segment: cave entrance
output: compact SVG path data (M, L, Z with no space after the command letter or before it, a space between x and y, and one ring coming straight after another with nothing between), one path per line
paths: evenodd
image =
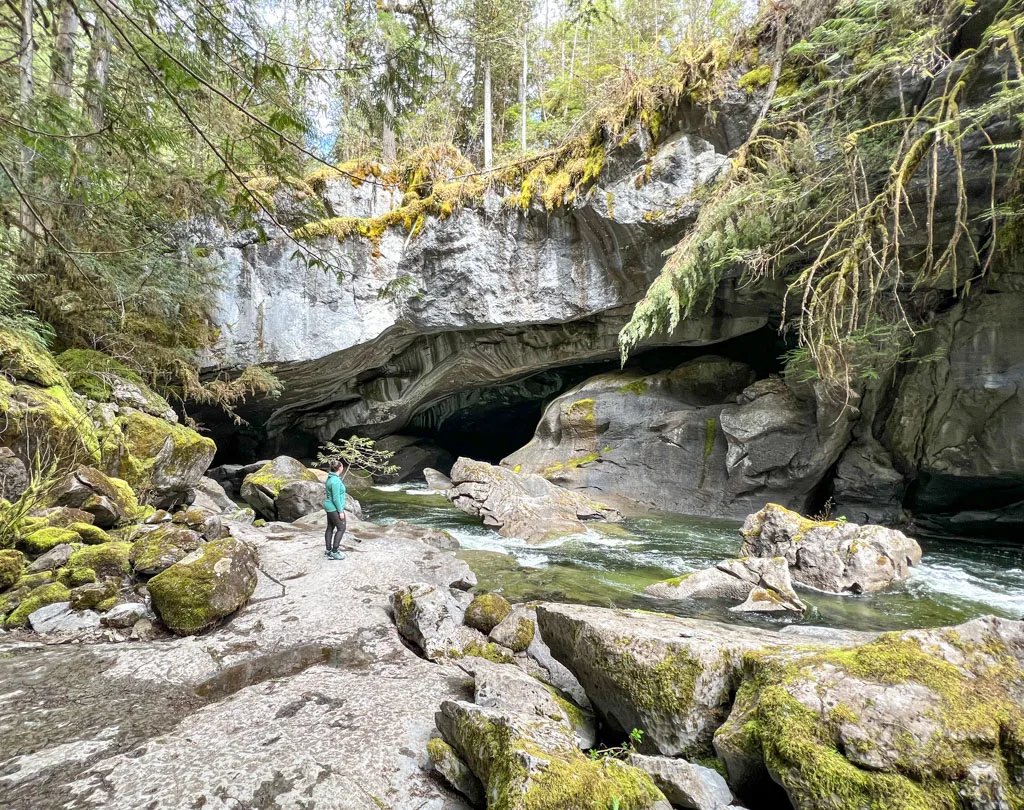
M514 381L457 393L437 402L418 412L400 433L434 444L455 458L464 456L494 464L530 442L546 406L555 398L595 375L620 370L617 359L561 367L536 373ZM759 379L781 371L788 346L773 327L767 326L749 334L716 344L697 347L666 347L640 352L630 358L624 369L651 374L668 370L700 356L716 354L744 362L753 367Z

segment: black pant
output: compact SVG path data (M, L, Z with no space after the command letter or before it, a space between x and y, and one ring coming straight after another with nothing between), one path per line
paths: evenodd
M340 543L346 530L346 525L347 521L344 513L331 511L326 513L328 521L325 536L326 551L338 551Z

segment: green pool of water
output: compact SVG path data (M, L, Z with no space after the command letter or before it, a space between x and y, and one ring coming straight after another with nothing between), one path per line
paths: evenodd
M666 514L648 514L602 532L595 530L548 545L534 546L501 536L418 484L364 490L358 493L368 519L382 523L404 520L447 530L463 544L460 554L476 572L481 590L499 591L514 601L545 600L663 611L679 615L770 626L791 623L792 619L753 617L731 613L728 605L704 600L668 602L644 596L643 589L653 582L697 570L738 554L742 542L737 521ZM798 588L810 608L798 622L867 630L886 630L954 624L986 613L1024 619L1024 547L962 542L923 541L924 558L908 580L876 595L839 596Z

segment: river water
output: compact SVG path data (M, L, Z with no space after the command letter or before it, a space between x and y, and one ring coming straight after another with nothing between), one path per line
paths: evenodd
M353 493L362 501L365 518L382 524L402 520L445 530L458 539L464 549L459 553L477 573L480 590L498 591L513 601L545 600L656 610L686 616L770 626L794 622L792 618L769 618L730 613L729 605L701 600L672 602L645 597L642 590L651 583L709 566L723 559L737 556L742 543L738 521L655 513L628 519L624 523L537 547L504 537L450 505L441 495L414 484L368 489ZM1024 619L1024 543L1013 546L995 544L922 540L924 558L908 580L878 594L855 596L830 595L797 586L800 596L811 606L799 622L864 630L891 630L954 624L986 613Z

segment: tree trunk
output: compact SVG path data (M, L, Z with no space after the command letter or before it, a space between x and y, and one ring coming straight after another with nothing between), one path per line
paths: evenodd
M491 67L490 58L486 57L484 62L484 169L491 169L493 162L492 104L491 89Z
M87 67L87 72L83 103L83 112L93 132L103 129L105 116L103 99L107 83L109 68L111 41L110 33L102 16L98 15L92 31L92 42ZM82 142L82 152L91 155L96 149L94 139L88 138Z
M395 107L393 95L391 90L386 90L384 97L385 111L383 125L383 159L385 163L392 164L397 163L397 137L395 129Z
M35 44L33 34L33 0L21 0L21 27L19 61L19 123L28 126L31 119L30 109L34 94L34 80L33 63L35 52ZM20 206L20 223L22 244L27 251L31 251L36 230L35 218L27 200L22 198ZM23 192L27 198L32 178L32 166L34 152L30 146L23 146L21 150L20 183Z
M77 34L79 21L73 5L69 0L62 0L57 15L57 34L50 60L49 93L66 101L70 98L74 68L75 35Z
M521 151L524 155L527 150L527 92L528 70L528 28L525 23L523 29L522 54L522 69L519 92L519 101L521 109L521 123L520 141Z

